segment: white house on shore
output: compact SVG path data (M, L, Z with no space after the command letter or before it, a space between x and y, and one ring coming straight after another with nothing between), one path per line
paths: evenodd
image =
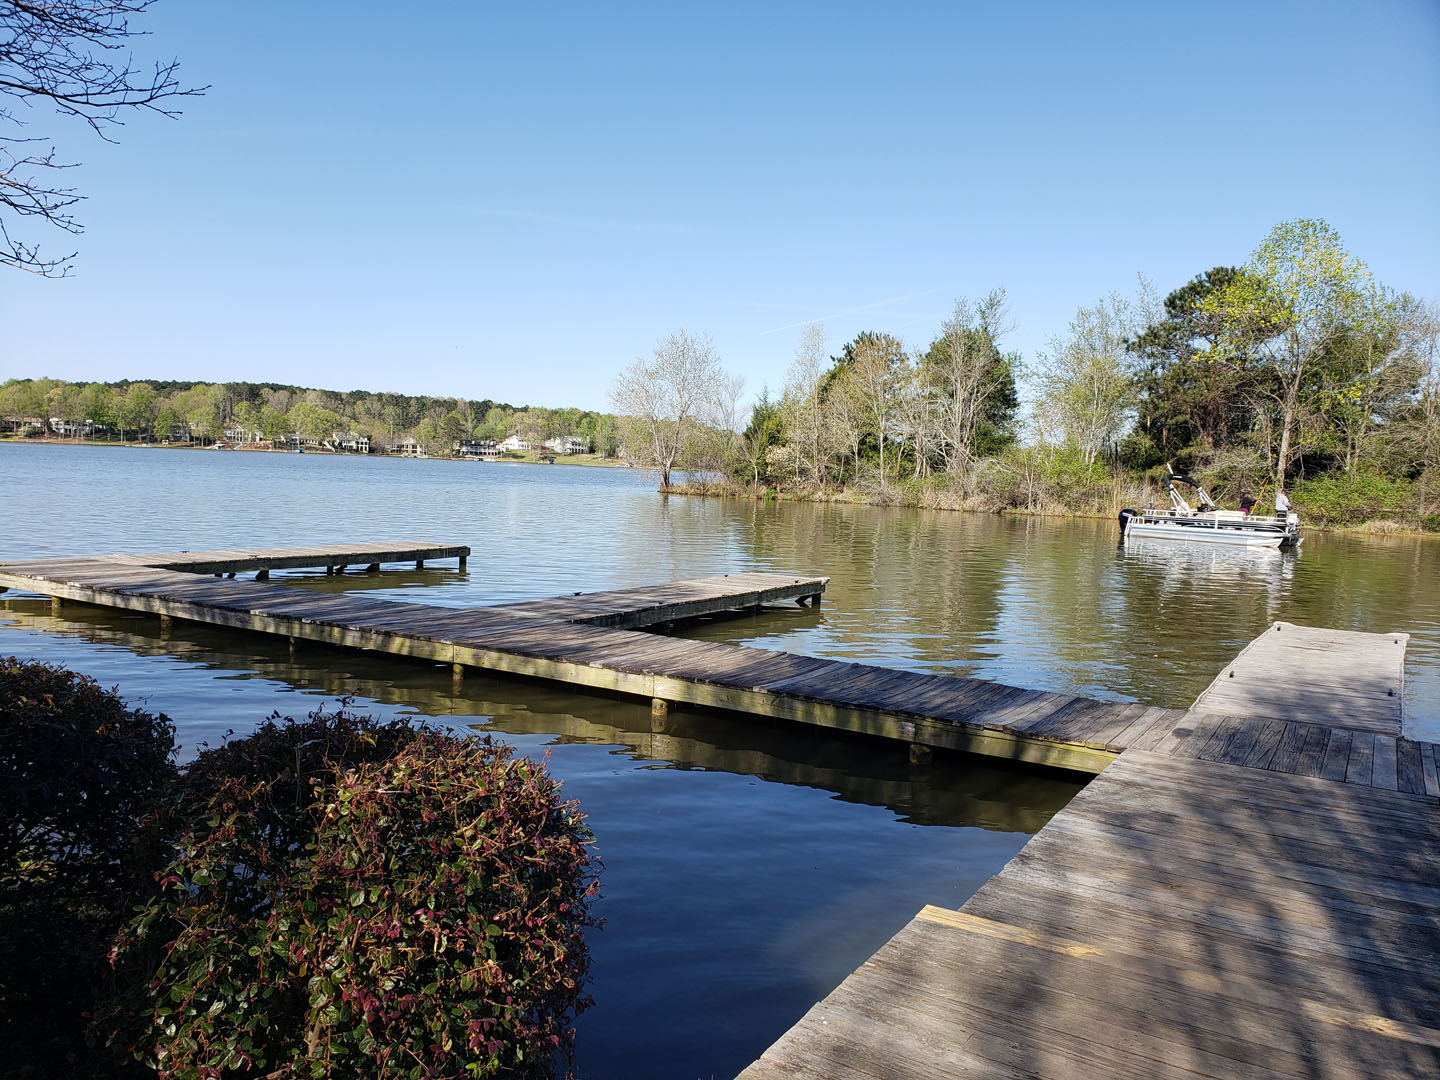
M589 441L574 434L555 437L544 444L544 448L558 454L569 455L588 453L590 449Z
M499 443L500 450L507 452L529 451L534 448L531 443L517 435L511 435Z

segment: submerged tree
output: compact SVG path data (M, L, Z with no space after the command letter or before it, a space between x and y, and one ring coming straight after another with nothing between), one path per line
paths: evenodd
M75 164L61 159L47 134L27 134L28 110L48 106L61 116L79 120L107 142L110 127L121 124L123 113L139 110L175 117L174 99L200 93L203 89L185 89L177 79L178 61L156 62L152 69L138 70L128 49L132 39L144 33L131 27L129 17L146 12L156 0L0 0L0 94L9 101L0 100L0 263L46 276L64 276L75 253L43 258L38 245L11 234L5 219L36 219L73 235L82 231L71 210L83 197L63 182L60 174Z

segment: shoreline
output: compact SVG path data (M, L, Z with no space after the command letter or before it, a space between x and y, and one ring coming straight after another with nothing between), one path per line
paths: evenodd
M508 464L549 464L607 468L629 468L628 463L618 458L602 458L595 454L554 455L554 462L547 462L538 454L529 454L519 457L503 456L495 458L466 457L450 455L410 455L382 452L339 451L321 447L311 447L303 449L302 454L343 458L379 458L403 460L426 460ZM214 445L162 443L110 440L65 439L52 437L22 438L9 434L0 435L0 444L70 446L191 451L214 450ZM226 452L294 454L295 450L239 446L224 446Z
M1037 518L1111 520L1119 512L1069 508L1062 511L1003 507L991 510L972 507L939 504L929 505L914 499L906 499L899 489L889 492L883 500L852 491L822 492L803 494L767 488L757 493L749 490L696 490L688 485L673 485L656 489L662 494L703 498L729 498L764 502L829 503L930 510L941 512ZM1429 540L1440 540L1440 532L1425 529L1414 523L1388 518L1373 518L1354 525L1313 524L1301 525L1306 531L1373 536L1413 537Z
M661 494L693 497L805 503L831 503L1038 518L1109 520L1118 512L1080 508L1030 509L1003 507L994 509L948 504L943 500L925 502L900 487L887 490L880 499L852 489L837 491L797 492L766 487L756 490L751 486L738 488L722 483L709 490L697 490L694 486L673 484L656 489ZM629 469L654 472L617 458L601 458L596 454L574 455L555 455L553 463L532 452L520 457L479 458L438 455L422 457L381 452L363 453L310 447L302 453L341 458L373 458L465 462L480 464L521 465L550 464L592 468ZM1440 533L1412 522L1390 518L1370 518L1360 523L1343 525L1312 523L1303 526L1308 531L1342 534L1440 539ZM213 445L150 443L50 438L21 438L8 434L0 436L0 444L107 447L112 448L198 451L214 449ZM227 452L291 454L295 451L226 446Z

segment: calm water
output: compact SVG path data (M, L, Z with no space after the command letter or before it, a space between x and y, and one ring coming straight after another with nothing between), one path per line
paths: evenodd
M1118 548L1113 522L1009 519L842 505L817 506L658 497L647 477L619 470L288 455L0 444L0 557L269 546L385 539L467 543L475 549L466 573L443 567L329 578L306 571L276 580L450 606L471 606L756 568L832 576L820 609L787 607L688 628L692 636L1169 706L1187 705L1239 649L1274 619L1361 630L1411 632L1405 696L1410 731L1440 738L1440 544L1421 540L1310 535L1300 554L1198 550L1162 542ZM269 638L178 624L163 642L153 618L71 606L54 619L47 602L11 593L0 598L0 651L61 662L175 717L187 748L249 726L275 709L296 715L344 694L375 714L415 713L496 730L526 753L543 755L589 814L604 864L603 929L592 937L596 1007L580 1022L579 1067L583 1077L730 1077L925 904L958 905L1078 790L1075 782L954 757L917 771L893 748L727 716L673 713L664 733L652 733L648 706L536 685L470 676L457 694L445 669L337 650L307 649L296 660Z

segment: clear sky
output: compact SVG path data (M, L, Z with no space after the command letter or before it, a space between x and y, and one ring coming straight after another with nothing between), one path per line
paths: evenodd
M887 330L923 348L959 297L1006 286L1015 328L1006 343L1031 358L1085 304L1146 274L1163 294L1211 265L1241 263L1274 223L1298 217L1324 217L1386 285L1440 298L1440 1L1402 0L1213 3L801 4L425 4L163 1L147 17L138 56L179 56L186 80L213 87L177 120L133 116L110 147L73 124L35 112L31 132L53 135L86 201L75 275L60 282L0 269L0 376L277 381L602 409L613 374L675 329L712 333L726 368L778 390L805 321L824 321L832 352L861 329ZM59 255L68 238L28 231Z

